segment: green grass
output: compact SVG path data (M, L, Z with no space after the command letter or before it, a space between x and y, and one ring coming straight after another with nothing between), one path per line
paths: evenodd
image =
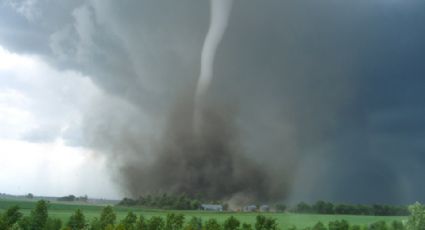
M312 226L319 221L320 221L326 224L330 221L346 219L351 224L366 225L378 221L383 220L389 223L394 220L405 220L407 217L389 216L391 217L371 216L337 215L298 214L286 213L261 213L263 215L277 219L279 226L283 229L293 226L300 228ZM138 215L143 215L147 218L154 216L161 216L165 217L166 214L171 212L184 214L187 220L194 216L202 218L204 221L210 218L214 218L221 222L232 215L242 222L253 224L258 213L228 212L215 212L193 211L175 211L153 210L138 208L114 207L118 219L122 219L126 215L128 211L132 211ZM78 208L82 210L88 221L100 215L101 209L106 205L98 204L75 203L59 202L49 202L49 216L61 219L64 224L72 214ZM0 213L12 205L19 205L24 215L29 215L30 211L35 207L35 200L17 199L0 199Z

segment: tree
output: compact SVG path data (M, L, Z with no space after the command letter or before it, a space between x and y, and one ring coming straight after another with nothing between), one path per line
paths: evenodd
M31 229L34 230L42 230L45 228L48 217L47 205L46 201L42 200L41 200L37 202L35 209L31 211L30 219L31 221Z
M62 226L62 221L60 219L54 218L48 218L46 222L46 224L44 230L60 230Z
M202 228L202 221L201 219L196 217L192 217L189 222L185 225L184 229L187 230L201 230Z
M405 229L403 223L400 221L395 220L391 222L391 226L390 229L393 230L403 230Z
M362 228L358 225L352 225L351 227L350 225L350 230L361 230Z
M102 209L101 215L99 221L100 227L102 230L107 228L110 224L113 227L115 223L116 217L116 215L113 210L111 206L109 206L109 205Z
M141 215L136 223L136 230L147 230L147 224L145 218Z
M217 221L216 219L212 218L208 220L207 220L204 225L204 230L221 230L222 227L221 226ZM247 228L246 230L248 230Z
M0 216L0 229L7 229L11 228L14 224L18 222L22 216L23 216L21 212L19 212L19 206L15 205L7 209L5 213Z
M200 201L195 199L196 200L192 200L190 203L190 209L195 210L199 209L201 207L201 203Z
M90 225L89 230L102 230L101 228L101 224L99 219L96 216L95 219L94 217L90 223Z
M27 199L33 199L34 197L35 196L31 193L28 193L26 196Z
M295 211L301 213L306 213L311 212L311 205L310 207L307 203L303 202L300 202L296 207Z
M421 203L417 202L416 203L410 206L409 207L410 215L407 222L406 228L409 230L425 230L425 206L420 204Z
M71 228L73 230L80 230L85 228L86 224L85 217L81 210L79 209L77 209L73 215L71 215L67 224L67 226Z
M155 216L154 216L150 218L147 223L147 230L163 230L164 226L164 221L161 217Z
M329 222L328 227L329 230L349 230L349 225L347 221L345 220L338 221L337 219L337 221L333 221Z
M276 211L280 212L284 212L286 209L287 208L286 205L282 204L276 204L275 209L276 207Z
M123 223L121 223L117 225L114 230L130 230L126 228Z
M238 229L240 225L240 221L235 218L236 217L231 216L230 217L226 219L223 225L223 229L226 230L234 230Z
M18 221L19 230L20 229L21 230L31 230L31 218L27 216L26 216L22 218Z
M323 201L317 201L312 207L313 211L317 213L322 214L326 213L326 203Z
M263 215L258 215L256 218L255 229L258 230L276 230L278 229L278 225L276 221L276 219L271 218L267 218Z
M388 230L388 229L387 225L385 221L379 221L374 223L373 222L370 226L369 224L368 230Z
M184 222L184 215L180 214L176 214L172 213L173 214L167 214L165 228L165 230L181 230L183 226Z
M253 230L252 225L251 224L243 223L241 229L242 230Z
M127 230L133 230L135 229L135 225L137 220L137 216L132 212L130 211L125 218L121 221L120 226L121 224L123 228Z
M72 202L76 200L76 196L74 195L69 195L67 196L61 197L56 200L61 201L65 201Z
M326 230L326 229L325 225L321 222L320 221L314 225L312 229L313 230Z

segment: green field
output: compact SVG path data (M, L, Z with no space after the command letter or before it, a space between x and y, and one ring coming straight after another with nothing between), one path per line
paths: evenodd
M297 214L287 213L260 213L262 214L277 219L278 222L281 229L285 229L291 226L295 226L298 228L302 228L312 226L319 221L327 224L329 221L345 219L351 224L365 225L382 220L389 222L396 220L405 220L407 217L390 216L392 217L370 216L338 215ZM123 218L128 211L132 211L138 215L143 215L147 218L154 216L165 216L168 212L181 213L185 215L186 220L193 216L200 217L204 220L211 218L215 218L220 222L222 222L228 217L232 215L239 219L242 222L254 224L257 213L227 212L186 211L175 211L153 210L137 208L113 207L119 219ZM104 205L98 204L69 203L65 202L50 202L49 207L49 216L51 217L60 218L64 224L76 209L81 209L85 215L87 220L100 216L100 212ZM35 201L27 200L0 199L0 213L12 205L19 205L24 215L28 215L30 211L35 205Z

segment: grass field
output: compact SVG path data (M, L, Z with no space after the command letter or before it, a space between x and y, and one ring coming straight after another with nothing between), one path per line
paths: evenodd
M392 217L370 216L338 215L297 214L287 213L260 213L262 214L277 219L278 222L281 229L285 229L291 226L295 226L298 228L302 228L312 226L319 221L320 221L326 224L330 221L346 219L351 224L366 225L381 220L388 222L395 220L405 220L407 217L390 216ZM253 224L258 213L224 212L187 211L178 211L150 210L138 208L113 207L119 220L126 215L128 211L132 211L138 215L143 215L147 218L154 216L165 216L166 214L171 212L184 214L187 220L193 216L200 217L204 220L211 218L215 218L220 222L222 222L228 217L232 215L239 219L242 222ZM49 204L49 216L61 219L65 224L71 214L78 208L82 210L87 220L100 216L100 212L104 205L96 204L57 202L56 201ZM19 205L24 215L28 215L30 211L35 205L35 201L31 200L5 199L0 199L0 212L2 212L9 207L13 205Z

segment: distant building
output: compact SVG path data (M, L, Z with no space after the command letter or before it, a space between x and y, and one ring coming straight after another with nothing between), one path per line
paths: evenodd
M261 205L260 207L260 211L263 212L269 212L270 211L270 207L267 205Z
M223 211L223 207L222 205L210 204L201 204L201 210L208 211L215 211L219 212Z
M243 209L244 212L253 212L257 211L257 206L255 205L247 205L249 206L245 206Z

